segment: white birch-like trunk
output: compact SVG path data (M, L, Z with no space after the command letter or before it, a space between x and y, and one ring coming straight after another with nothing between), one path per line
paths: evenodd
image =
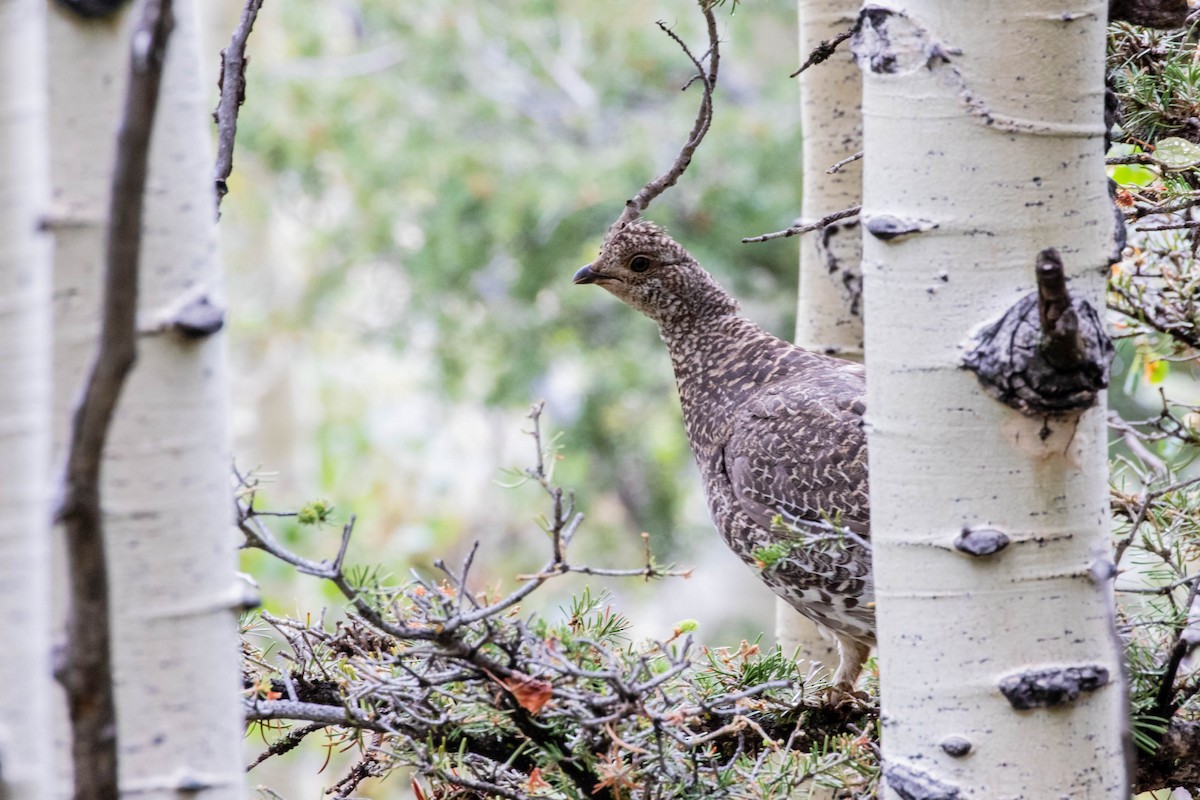
M225 343L220 334L190 341L173 331L150 332L190 301L204 296L222 305L211 174L212 160L205 86L216 77L201 74L195 5L191 0L175 0L176 27L170 42L151 147L143 232L138 361L121 396L105 453L102 488L110 579L122 794L142 798L237 798L243 795L240 661L235 612L243 593L236 579L230 480ZM104 234L117 124L128 68L130 23L138 3L112 20L87 22L57 8L52 14L51 57L52 173L58 215L55 287L55 447L61 455L69 417L94 350L98 325Z
M1070 291L1101 310L1114 226L1103 161L1103 108L1106 5L1098 0L967 3L954 0L913 0L869 6L854 48L865 77L864 263L872 522L883 708L884 798L1128 798L1121 655L1113 630L1104 398L1075 420L1028 418L984 394L973 373L960 368L968 336L1034 289L1034 261L1043 249L1057 247L1065 261ZM1040 672L1044 683L1065 686L1081 674L1102 674L1108 682L1058 707L1016 710L999 688L1002 681ZM965 529L1004 532L1012 543L993 555L970 558L952 545Z
M48 151L46 141L46 4L41 0L0 0L0 374L0 554L0 736L0 797L18 799L47 797L53 784L51 762L52 727L49 717L53 687L50 664L50 528L49 524L50 372L50 293L51 239L41 226L49 205Z
M830 59L806 70L799 76L803 154L803 192L801 216L808 223L861 202L861 162L851 163L832 175L825 174L829 167L861 150L861 76L846 41ZM796 343L806 349L861 361L863 341L860 288L861 239L857 223L839 223L800 237L800 267ZM858 0L798 0L799 56L804 60L820 44L851 28L860 6ZM822 663L832 670L838 663L837 643L784 601L776 599L776 637L786 653Z

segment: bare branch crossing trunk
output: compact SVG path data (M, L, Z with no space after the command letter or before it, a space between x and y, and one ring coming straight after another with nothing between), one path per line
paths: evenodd
M802 220L809 222L861 203L861 166L853 162L832 175L825 173L831 165L862 150L861 77L847 43L826 61L799 74L803 155L803 179ZM863 333L861 310L861 240L856 220L849 220L800 237L799 288L795 342L803 348L858 361L862 361ZM853 26L860 4L854 0L798 0L799 50L802 59ZM776 638L785 651L823 664L832 670L838 663L836 643L784 601L776 599Z
M51 239L41 225L49 206L48 148L46 142L46 4L40 0L12 0L0 4L0 245L0 419L0 632L0 797L18 800L47 797L52 789L52 727L49 714L53 688L50 669L50 528L49 524L50 376L50 291Z
M1121 652L1113 628L1104 396L1080 415L1028 416L990 397L962 362L971 337L1035 289L1035 264L1050 247L1062 254L1071 293L1101 310L1115 229L1103 162L1105 7L1103 2L974 4L945 0L912 0L867 6L853 46L864 75L864 258L872 519L883 708L884 797L1129 797Z
M137 311L138 362L121 396L103 458L101 492L109 566L121 794L175 799L183 792L214 798L239 798L243 793L239 661L235 612L245 598L235 576L228 446L225 347L220 335L222 297L216 244L207 102L200 66L195 3L185 0L175 3L176 27L164 71L159 109L150 146ZM113 138L125 89L131 22L142 14L139 2L109 17L90 21L56 9L51 31L53 176L56 202L56 430L59 449L64 448L66 423L96 343L107 187L113 179Z

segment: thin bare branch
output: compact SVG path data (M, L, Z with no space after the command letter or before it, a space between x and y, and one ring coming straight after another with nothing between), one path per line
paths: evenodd
M837 212L831 213L812 223L794 225L784 230L753 237L743 238L741 243L755 243L768 241L776 239L785 238L824 228L837 221L858 215L861 211L861 205L854 206Z
M1200 476L1184 479L1158 489L1146 492L1136 501L1137 511L1131 514L1128 508L1124 509L1126 514L1130 514L1131 522L1131 527L1128 533L1118 541L1115 547L1114 562L1119 566L1126 550L1136 538L1141 527L1145 522L1154 503L1161 498L1200 483Z
M835 163L826 170L826 174L834 174L838 172L843 168L848 165L862 159L864 155L864 151L861 150Z
M858 29L857 22L855 26L843 32L828 40L822 40L813 50L803 64L794 72L788 76L792 78L797 77L812 66L822 63L833 55L840 44L853 36Z
M263 700L255 697L245 699L244 706L245 719L249 721L282 720L301 720L324 725L339 725L386 733L392 730L372 717L343 707L307 702L296 702L289 700Z
M315 722L290 732L273 743L245 768L247 773L260 764L273 756L282 755L292 750L299 745L304 738L313 733L323 730L329 726L325 723Z
M1140 588L1120 588L1116 590L1121 593L1134 594L1166 595L1183 586L1192 584L1200 580L1200 573L1193 573L1164 586Z
M1200 228L1200 220L1178 220L1176 221L1150 225L1140 225L1134 229L1141 232L1149 232Z
M1168 475L1168 468L1165 462L1147 448L1137 430L1114 411L1110 411L1108 418L1109 428L1121 434L1123 441L1133 455L1141 461L1149 471L1152 478L1160 478Z
M219 213L221 201L228 191L227 179L231 176L239 110L245 99L245 72L248 61L245 52L248 40L263 0L247 0L229 45L221 53L221 69L219 78L220 98L212 117L217 126L217 152L214 174L216 205Z
M718 75L720 53L716 20L713 11L714 2L710 0L698 0L702 12L705 18L709 46L707 54L707 68L700 58L696 58L677 35L663 23L659 22L659 27L679 45L697 69L697 75L682 88L687 89L693 82L699 82L703 89L700 105L693 127L686 141L669 169L661 175L648 183L632 198L627 201L623 211L610 229L618 229L639 218L652 201L677 182L689 165L694 154L711 125L713 112L713 97Z

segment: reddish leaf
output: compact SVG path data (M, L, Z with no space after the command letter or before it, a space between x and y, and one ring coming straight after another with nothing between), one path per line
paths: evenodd
M500 681L503 686L514 696L520 706L532 714L538 714L551 698L553 689L552 684L547 681L513 672L511 676Z

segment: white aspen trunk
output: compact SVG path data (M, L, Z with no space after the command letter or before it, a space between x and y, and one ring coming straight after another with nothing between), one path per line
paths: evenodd
M243 595L235 576L235 543L232 530L225 343L220 334L192 340L160 327L189 302L204 297L222 306L215 224L208 108L204 88L213 78L200 72L196 10L191 0L175 0L176 27L170 42L151 147L143 232L138 361L121 397L105 454L102 489L109 563L122 794L142 798L237 798L243 795L240 659L235 613ZM96 343L105 221L117 122L128 68L130 11L127 7L116 20L88 22L56 9L51 30L53 179L59 213L56 264L56 446L61 454L66 425Z
M914 0L869 6L854 48L865 77L864 263L872 522L881 673L885 798L1129 798L1121 653L1113 628L1104 396L1076 420L1029 418L984 394L973 373L960 368L968 337L1033 289L1037 253L1055 246L1065 261L1070 291L1101 310L1115 224L1102 159L1106 4L1096 0L965 3L952 0ZM1004 680L1040 672L1044 685L1070 685L1074 667L1108 682L1057 707L1016 710L999 687ZM965 528L998 543L997 530L1012 543L991 555L970 558L953 547Z
M805 70L799 77L803 150L803 191L801 217L808 223L861 202L861 162L851 163L832 175L826 175L827 168L859 151L862 146L861 99L861 76L846 41L829 60ZM839 223L800 237L799 288L795 343L808 349L861 362L863 343L860 288L861 239L857 223ZM858 0L798 0L799 54L803 61L818 45L849 29L854 23L859 6ZM839 663L836 642L819 631L816 624L796 612L784 601L776 599L776 637L786 653L797 652L801 658L822 663L831 670Z
M48 150L46 140L46 4L40 0L0 0L0 374L0 560L0 731L0 796L17 800L46 797L52 787L52 728L49 716L53 688L50 663L50 537L49 514L50 293L51 239L41 226L49 207Z
M72 414L93 355L99 329L106 207L115 151L116 119L127 76L120 57L121 32L128 29L124 23L87 24L56 4L47 4L50 10L47 31L50 156L54 231L53 320L52 480L57 480L65 461ZM59 799L73 797L72 740L65 693L56 685L53 713ZM52 542L55 577L53 589L55 635L65 637L66 578L64 545L60 531Z

